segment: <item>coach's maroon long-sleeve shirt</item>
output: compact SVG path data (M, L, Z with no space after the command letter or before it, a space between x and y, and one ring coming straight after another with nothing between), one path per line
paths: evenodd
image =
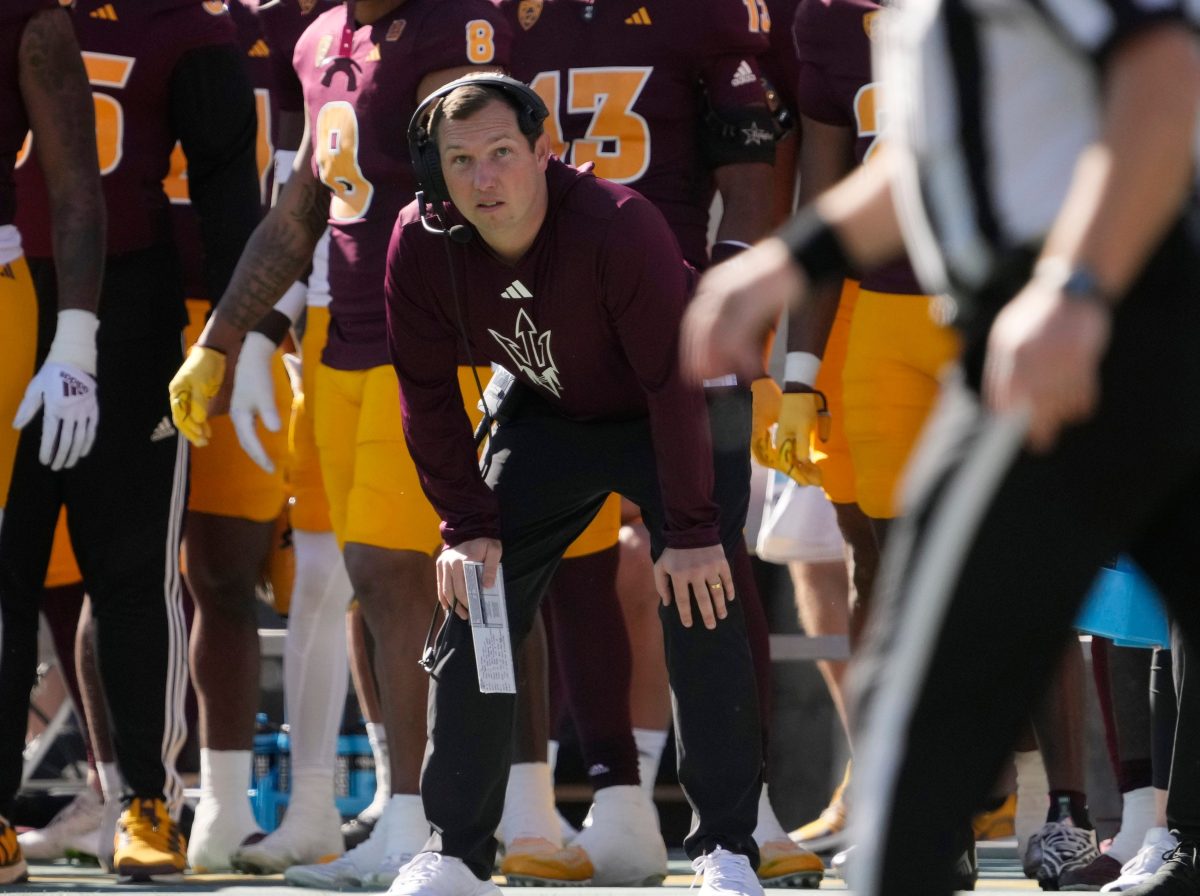
M530 250L513 266L498 260L477 234L468 244L450 244L475 364L498 362L569 418L582 421L649 418L667 522L666 541L670 547L689 548L719 544L707 413L702 390L682 382L678 361L678 327L695 278L660 212L637 193L551 159L547 173L549 197L547 216ZM443 518L442 535L451 546L476 537L499 537L497 501L481 477L456 375L456 365L465 360L443 237L424 231L414 202L400 213L389 248L386 281L389 348L400 382L404 430L427 496Z

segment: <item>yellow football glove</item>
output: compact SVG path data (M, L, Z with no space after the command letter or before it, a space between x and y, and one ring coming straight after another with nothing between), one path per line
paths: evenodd
M772 441L772 427L778 422L782 395L780 388L772 377L761 377L751 383L752 399L752 417L751 450L754 457L761 465L772 468L776 467L778 454Z
M212 431L208 421L208 405L217 394L223 382L225 373L225 356L222 352L195 344L190 350L184 362L169 384L170 404L175 427L195 446L206 446Z
M778 454L778 463L772 466L788 475L800 485L821 485L822 479L820 471L811 457L811 445L814 432L823 440L828 438L828 415L823 394L817 391L782 393L779 418L774 437L774 444Z

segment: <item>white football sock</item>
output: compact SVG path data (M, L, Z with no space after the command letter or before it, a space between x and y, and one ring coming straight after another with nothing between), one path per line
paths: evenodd
M345 705L348 679L347 649L344 634L344 616L353 592L333 533L294 530L296 570L285 644L285 684L286 714L290 729L291 760L296 778L305 770L324 770L332 783L336 751L336 740Z
M638 753L639 778L642 788L652 797L662 755L667 741L668 734L667 730L659 730L639 728L635 727L632 731Z
M96 768L100 781L101 791L105 802L120 802L123 786L122 778L116 762L101 762L97 761Z
M552 772L548 762L514 763L510 769L501 824L504 842L508 844L519 838L543 838L561 847L561 830L556 811Z
M1049 785L1040 751L1017 751L1015 755L1017 807L1014 822L1015 831L1018 842L1018 855L1024 857L1027 841L1045 822L1048 805Z
M223 810L230 812L229 819L237 819L244 807L246 817L253 820L248 793L252 764L252 750L216 750L205 747L200 750L201 779L200 784L201 798L216 800Z
M758 816L754 838L759 845L772 842L789 840L787 832L784 831L770 802L768 791L768 785L764 782L762 786L758 807Z
M372 802L357 816L361 819L375 821L381 816L391 797L390 753L388 747L386 731L382 723L366 722L365 727L375 764L376 790Z
M1148 786L1128 791L1122 795L1123 804L1120 830L1112 840L1107 855L1123 864L1131 859L1142 847L1146 832L1155 825L1155 795L1153 787Z

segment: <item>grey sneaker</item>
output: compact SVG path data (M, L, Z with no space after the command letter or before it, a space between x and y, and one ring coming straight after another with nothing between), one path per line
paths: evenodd
M1043 890L1051 891L1060 889L1060 876L1065 872L1082 870L1099 856L1094 830L1079 828L1068 820L1045 823L1030 839L1023 865L1027 876L1035 877Z

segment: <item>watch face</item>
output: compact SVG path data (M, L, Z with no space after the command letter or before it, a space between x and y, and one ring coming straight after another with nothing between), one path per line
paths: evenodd
M1062 286L1062 291L1069 296L1096 302L1103 303L1105 298L1104 293L1094 273L1087 267L1080 266L1073 269Z

